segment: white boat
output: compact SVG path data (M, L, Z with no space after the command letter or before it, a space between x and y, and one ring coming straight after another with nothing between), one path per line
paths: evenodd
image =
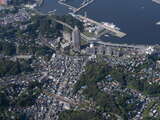
M77 17L76 16L74 13L70 12L71 13L67 13L73 17Z
M160 4L160 0L151 0L154 2L158 4Z
M156 23L156 25L160 25L160 21Z
M119 31L121 29L117 27L115 27L117 26L112 23L104 22L101 23L107 27L109 27Z
M107 34L104 35L105 37L109 37L109 35Z
M52 10L54 11L50 11L48 12L49 14L57 12L56 11L56 9Z

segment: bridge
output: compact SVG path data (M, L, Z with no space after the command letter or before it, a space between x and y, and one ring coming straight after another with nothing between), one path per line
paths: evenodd
M75 14L77 12L77 8L74 7L70 5L59 0L58 3L67 7L73 11Z
M94 0L91 0L89 1L85 4L76 9L77 10L73 13L75 13L79 11L90 4L94 2Z
M83 5L78 8L76 8L66 3L59 0L58 3L67 7L71 10L74 12L72 13L76 13L85 7L94 2L94 0L91 0L87 2L87 3Z
M114 32L114 35L121 38L127 35L126 34L126 33L121 32L115 29L108 26L103 25L103 24L89 18L85 17L81 15L76 15L82 20L87 21L97 25L100 26L108 31L112 32L113 34Z

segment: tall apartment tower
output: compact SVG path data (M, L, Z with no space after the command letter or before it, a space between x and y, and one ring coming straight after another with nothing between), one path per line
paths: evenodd
M72 42L74 51L80 52L80 38L81 40L80 36L80 32L77 26L76 25L72 33Z

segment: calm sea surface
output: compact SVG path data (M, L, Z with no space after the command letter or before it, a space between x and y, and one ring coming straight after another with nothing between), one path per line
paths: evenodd
M102 37L103 40L117 43L138 44L160 44L160 26L156 25L156 22L160 21L160 5L157 4L152 2L152 0L95 0L95 2L90 5L82 10L81 12L80 10L80 14L83 14L85 10L86 12L87 10L88 17L100 22L112 22L122 29L120 30L128 34L127 35L127 36L121 39L112 37ZM56 0L44 0L44 4L39 8L37 9L39 10L46 13L46 12L57 9L56 13L61 15L69 12L67 8L58 4ZM78 4L80 3L79 0L71 0L70 3L71 4L77 7Z

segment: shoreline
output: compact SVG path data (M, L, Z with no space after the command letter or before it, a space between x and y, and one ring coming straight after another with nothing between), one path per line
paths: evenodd
M105 43L107 45L115 46L119 47L117 46L122 47L128 47L126 46L130 47L141 48L153 47L157 45L157 44L152 45L150 44L133 44L123 43L119 43L109 42L102 39L98 39L100 40L99 44L102 44L100 43L104 44ZM49 13L44 14L40 11L35 8L34 11L34 13L35 11L37 15L49 15Z

